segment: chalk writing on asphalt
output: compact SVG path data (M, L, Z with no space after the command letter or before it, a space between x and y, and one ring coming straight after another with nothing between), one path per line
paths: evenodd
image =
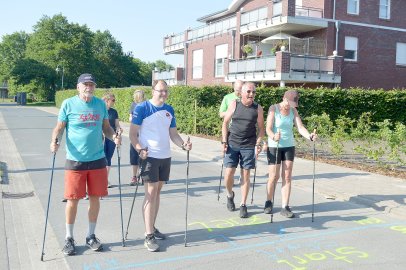
M391 226L390 229L393 230L401 232L402 234L406 234L406 226Z
M215 229L226 229L239 226L244 226L257 225L261 224L268 223L270 222L268 218L264 218L260 216L256 215L253 215L249 218L244 220L238 217L235 217L227 219L218 219L204 222L200 221L187 224L190 226L198 226L208 230L208 232L212 232L214 228Z
M379 224L384 223L386 222L382 220L374 217L370 217L370 218L363 219L355 221L358 224L362 225Z
M329 260L340 261L344 263L352 264L355 260L365 259L369 257L368 253L357 250L355 247L339 247L333 251L329 250L325 250L321 252L316 252L306 253L299 255L292 256L291 258L287 259L278 260L277 263L280 264L284 264L290 266L292 270L304 270L309 269L306 267L311 265L312 269L323 268L320 266L318 268L316 264L323 262L325 264Z

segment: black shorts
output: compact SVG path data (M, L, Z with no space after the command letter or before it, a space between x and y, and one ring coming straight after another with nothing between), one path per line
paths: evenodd
M141 177L143 181L147 182L152 183L160 181L165 181L166 183L169 179L171 163L171 158L161 159L153 158L148 156L146 160L141 160Z
M130 146L130 164L133 165L139 165L139 155L137 151L136 151L132 145L131 143Z
M278 159L277 164L280 164L282 160L283 161L287 160L291 161L294 161L295 151L295 147L293 146L291 147L286 147L278 148ZM272 147L268 147L267 153L268 165L275 164L275 160L276 158L275 156L276 152L276 148Z

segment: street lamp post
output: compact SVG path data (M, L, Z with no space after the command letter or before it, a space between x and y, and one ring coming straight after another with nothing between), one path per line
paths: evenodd
M63 90L64 82L64 67L63 65L61 69L59 65L58 65L56 69L57 74L58 73L61 71L62 71L61 82L61 90Z

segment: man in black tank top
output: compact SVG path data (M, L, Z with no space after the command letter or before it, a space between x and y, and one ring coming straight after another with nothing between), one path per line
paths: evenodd
M243 171L243 176L241 182L241 191L240 218L248 218L246 203L250 186L250 169L255 168L255 159L261 150L262 137L264 136L264 125L263 110L261 106L254 101L256 91L254 82L247 82L242 86L241 101L233 101L230 105L224 117L222 128L222 142L224 157L224 166L226 167L225 176L225 185L227 192L227 207L230 212L235 210L233 186L234 182L234 176L236 168L239 164Z

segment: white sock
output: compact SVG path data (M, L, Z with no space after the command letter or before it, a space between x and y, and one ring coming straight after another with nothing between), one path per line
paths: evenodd
M230 198L233 196L233 191L231 191L231 194L227 189L226 193L227 191L227 197Z
M73 238L73 232L74 224L65 224L66 228L66 239L69 238Z
M96 223L92 222L89 222L88 229L88 233L87 237L91 237L89 236L95 233Z

